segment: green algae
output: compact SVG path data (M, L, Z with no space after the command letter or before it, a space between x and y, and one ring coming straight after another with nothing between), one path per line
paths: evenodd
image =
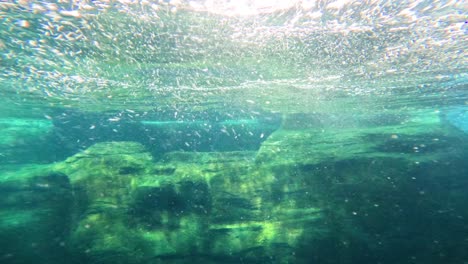
M334 126L330 126L325 123L330 121L315 121L315 124L310 125L303 120L300 124L304 124L302 129L295 124L283 123L282 128L273 133L263 144L257 155L256 161L260 163L265 162L297 164L313 164L333 160L337 161L341 160L361 158L402 158L417 162L435 160L446 155L447 149L437 141L447 139L448 135L456 133L453 129L442 124L439 114L433 111L419 111L407 116L396 123L376 126L362 125L358 120L352 124L346 123L341 126L338 119ZM425 152L423 156L420 152Z
M356 222L352 218L364 213L375 219L389 218L398 221L399 212L385 212L397 201L402 206L412 207L412 203L398 196L399 189L414 193L413 199L423 204L435 203L418 193L411 178L421 166L432 166L434 159L444 160L444 149L433 147L422 153L414 152L413 145L402 145L411 149L406 156L392 149L378 148L379 144L393 141L436 137L443 140L452 129L443 125L437 117L421 113L405 119L406 125L398 123L384 127L359 128L342 126L330 128L328 133L306 126L303 130L291 129L285 124L265 141L259 151L211 152L169 152L159 159L154 159L144 146L135 142L101 142L59 163L40 167L33 165L16 174L4 169L1 187L13 190L17 198L22 189L34 193L48 185L65 186L47 175L61 175L69 180L70 186L62 190L71 198L62 200L53 199L41 205L43 209L18 211L1 217L2 230L34 224L60 221L55 218L40 218L49 214L65 216L69 220L66 226L61 226L67 248L71 255L84 261L98 261L102 263L144 263L149 260L180 259L193 255L202 258L248 259L252 261L272 257L279 263L290 262L306 263L307 253L302 251L303 245L324 243L331 238L338 238L343 241L366 239L366 231L355 228L369 225L391 235L378 221ZM12 198L13 204L22 202ZM346 250L336 245L335 250ZM284 152L280 154L275 152L278 148ZM299 252L295 258L290 252Z
M306 263L311 253L304 249L305 245L327 244L330 239L343 241L331 247L350 255L348 241L358 241L356 247L363 246L369 235L367 229L378 230L384 238L392 234L383 224L387 218L398 223L401 212L386 210L396 205L406 208L414 207L412 200L426 206L440 203L424 195L415 183L424 171L460 154L465 143L456 129L443 122L438 112L421 110L398 116L387 114L385 126L365 115L351 119L340 116L316 114L284 114L281 126L262 143L258 151L191 152L170 151L155 159L141 143L124 141L100 142L62 161L49 165L22 166L19 171L13 166L1 168L3 175L0 186L9 197L0 205L10 207L29 199L37 209L6 210L0 217L0 235L8 236L8 230L18 230L28 225L37 226L37 238L52 224L62 243L70 255L85 262L96 261L103 263L142 263L172 259L182 260L190 255L210 261L221 259L257 261L273 257L277 263L289 262ZM319 259L334 258L326 253L314 251ZM444 142L458 140L460 146L447 146ZM239 120L243 124L251 125L251 120ZM371 220L359 218L362 214L368 216ZM400 197L401 192L412 199ZM59 195L67 199L58 199Z
M73 187L75 200L72 214L75 222L70 237L70 244L75 246L76 254L86 252L90 258L115 252L132 257L136 264L139 259L177 254L223 255L242 254L252 248L265 247L279 243L294 246L302 230L297 224L314 222L320 219L320 209L311 208L307 209L300 208L294 209L295 205L291 202L274 204L265 199L270 191L269 185L275 180L264 171L254 168L254 153L235 152L231 153L171 153L160 161L154 162L142 146L131 142L113 142L97 144L61 163L54 165L53 169L67 174ZM289 227L294 231L284 234L284 229ZM246 180L253 175L257 175L251 181Z

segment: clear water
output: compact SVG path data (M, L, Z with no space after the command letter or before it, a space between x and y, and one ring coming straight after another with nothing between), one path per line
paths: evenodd
M468 9L464 1L312 1L306 0L222 1L2 1L0 7L0 263L431 263L468 263L468 190L468 52Z

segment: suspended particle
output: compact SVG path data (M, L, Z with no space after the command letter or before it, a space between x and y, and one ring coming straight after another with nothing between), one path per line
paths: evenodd
M29 21L25 20L19 20L17 23L18 26L25 28L29 28L30 26L30 25Z

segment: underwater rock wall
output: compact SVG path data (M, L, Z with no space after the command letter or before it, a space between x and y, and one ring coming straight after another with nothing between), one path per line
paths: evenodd
M140 144L129 142L98 143L87 150L68 159L64 162L56 165L54 169L68 174L75 190L74 227L71 232L69 244L75 256L81 256L90 261L104 259L110 263L145 263L150 260L187 262L189 256L215 263L218 258L229 259L236 261L256 262L259 258L279 258L277 250L291 252L304 232L321 236L324 231L318 228L322 214L319 202L310 203L296 199L307 192L285 182L287 175L279 179L267 168L255 168L255 152L194 153L180 152L169 153L160 161L152 163L151 155ZM292 253L280 257L292 258Z
M71 185L67 176L57 172L50 172L50 168L30 167L8 171L1 170L2 178L0 182L0 263L62 263L68 256L66 248L71 225L71 210L73 203L73 194Z
M468 215L463 203L468 197L466 192L468 169L466 165L468 141L450 126L445 126L437 115L419 113L385 126L377 125L364 128L348 123L334 127L320 126L321 120L301 128L299 123L284 122L281 128L265 139L258 151L191 152L171 151L155 159L145 146L137 142L115 141L98 143L56 164L25 167L21 173L14 173L14 167L4 170L0 187L5 199L1 200L0 237L5 238L1 251L2 263L47 263L61 263L65 257L76 263L223 263L456 263L468 256L463 250L468 246L464 235L468 230L464 220Z

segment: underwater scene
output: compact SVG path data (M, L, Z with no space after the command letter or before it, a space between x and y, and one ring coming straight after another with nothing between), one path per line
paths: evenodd
M445 0L235 0L60 0L56 1L0 0L0 264L184 264L188 263L301 264L468 264L468 6L465 1Z

